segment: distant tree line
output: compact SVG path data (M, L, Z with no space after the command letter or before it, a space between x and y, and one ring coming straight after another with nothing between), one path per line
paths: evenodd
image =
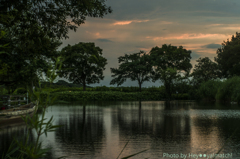
M76 31L77 27L66 21L66 17L71 17L73 23L78 25L83 24L87 16L94 17L102 17L107 14L112 12L111 8L106 6L103 1L79 1L78 3L74 1L56 1L54 0L46 2L42 0L38 1L11 1L3 0L0 7L1 11L0 18L0 86L7 88L9 94L13 93L18 87L31 88L38 85L39 81L46 82L38 77L42 74L46 74L48 69L51 69L52 65L57 57L62 57L62 67L56 74L67 79L74 84L61 84L68 86L79 86L86 90L87 85L98 83L104 79L103 72L107 64L107 60L103 55L103 50L93 43L86 43L80 42L74 45L69 45L65 47L60 51L56 50L61 44L61 38L68 38L67 34L69 29ZM172 98L172 94L181 93L181 90L187 89L192 94L197 94L196 91L201 84L210 80L221 79L228 79L236 76L240 76L240 34L236 32L236 36L233 35L231 39L223 42L221 48L217 49L216 56L212 62L208 57L200 58L191 73L192 66L190 62L191 58L191 51L184 49L181 45L180 47L165 44L160 47L158 46L152 48L148 53L140 50L139 52L118 57L119 67L114 68L110 68L113 78L109 84L119 86L128 80L136 81L139 87L141 93L143 83L147 81L155 82L160 81L164 86L168 100Z

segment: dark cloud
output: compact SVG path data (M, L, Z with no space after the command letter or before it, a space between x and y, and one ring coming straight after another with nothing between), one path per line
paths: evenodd
M202 17L206 20L209 20L209 17L213 16L216 17L238 17L240 12L239 8L240 2L237 0L228 1L224 0L201 0L203 1L195 0L180 0L182 1L171 0L167 1L163 0L151 0L151 2L143 0L134 0L130 1L124 0L118 1L120 0L113 0L111 1L106 1L106 4L112 7L114 13L106 15L106 17L115 19L116 20L127 20L142 19L155 18L159 19L159 17L173 16L175 20L182 20L184 15L188 19L191 17ZM235 19L229 18L233 21Z
M113 41L106 39L97 39L97 41L102 42L113 42Z
M192 50L191 56L192 60L197 60L201 55L198 54L193 51Z
M214 43L202 46L204 48L217 49L221 47L223 45L217 44L212 44Z

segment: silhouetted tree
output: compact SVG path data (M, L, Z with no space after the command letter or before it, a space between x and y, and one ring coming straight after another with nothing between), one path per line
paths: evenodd
M188 51L181 46L178 47L164 44L161 49L157 46L151 49L150 53L152 65L154 68L154 73L152 77L153 81L159 80L160 79L163 84L164 84L168 98L171 99L171 96L174 90L174 81L181 80L187 77L188 77L190 71L192 67L191 62L190 64L191 55L190 57L191 51Z
M229 78L235 76L233 75L240 76L240 33L236 32L236 36L233 35L231 40L228 39L222 43L222 47L217 50L217 57L215 57L215 60L218 64L221 71L221 76L224 78Z
M62 68L62 70L59 70L60 75L58 76L67 78L69 81L74 83L75 84L83 84L83 88L84 92L87 84L97 83L104 78L103 74L103 70L105 70L105 66L107 63L107 59L102 56L102 51L99 47L95 47L95 43L83 43L81 42L72 46L70 44L62 49L60 54L66 59L63 63Z
M111 73L113 73L112 77L116 77L115 78L111 80L110 84L112 85L117 84L118 86L124 83L127 79L132 79L130 80L135 81L137 80L139 86L139 90L141 93L141 86L144 81L149 81L151 78L151 72L153 71L152 66L149 60L150 60L150 57L145 52L141 51L138 53L134 53L129 55L125 54L125 56L121 56L118 58L118 62L121 63L118 69L116 68L109 68L111 69Z

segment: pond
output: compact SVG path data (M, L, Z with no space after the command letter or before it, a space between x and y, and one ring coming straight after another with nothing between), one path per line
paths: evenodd
M168 103L161 101L121 101L119 102L91 102L83 104L79 103L63 104L56 104L48 108L46 115L47 118L54 117L54 124L63 125L54 132L48 133L47 137L43 136L41 139L45 147L53 147L47 157L54 158L65 156L69 159L81 158L83 159L100 158L105 159L122 158L141 151L147 150L131 158L135 159L176 158L212 158L214 153L217 153L220 148L226 144L217 158L240 158L240 130L236 131L235 135L231 136L239 125L240 121L240 107L236 105L226 105L218 103L197 103L193 101L175 101ZM26 132L26 126L23 125L7 128L0 131L0 155L3 149L11 143L13 136L22 137ZM32 141L36 135L34 131L31 135Z

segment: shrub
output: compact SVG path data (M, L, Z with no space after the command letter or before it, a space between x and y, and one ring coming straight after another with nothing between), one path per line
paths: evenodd
M83 100L92 101L117 101L122 100L120 101L127 100L140 100L138 99L145 100L161 100L166 97L160 92L153 93L149 92L128 92L130 93L116 91L112 92L113 91L102 91L104 92L98 91L78 91L72 92L66 91L64 92L56 92L53 94L58 95L59 99L59 100L70 101L85 101Z
M223 83L219 80L209 80L209 81L201 83L201 84L198 90L198 95L202 98L204 98L210 100L214 100L216 99L216 95L218 91L218 89L222 84Z
M228 79L224 81L220 87L219 87L216 97L218 100L229 101L238 101L239 103L240 99L240 93L239 95L240 87L240 77L236 76L233 77Z
M13 93L14 94L26 94L27 92L28 91L24 88L20 88L16 89Z

